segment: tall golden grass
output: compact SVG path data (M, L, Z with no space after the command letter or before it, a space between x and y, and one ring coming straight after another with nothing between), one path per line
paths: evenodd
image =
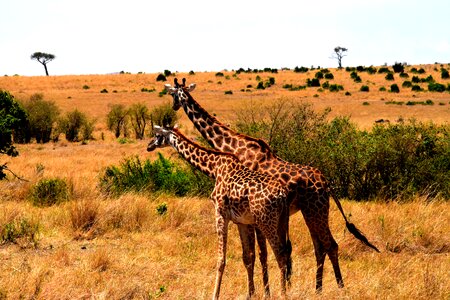
M129 194L110 199L100 193L97 186L99 177L106 166L120 163L122 159L134 155L144 158L154 158L146 150L146 140L119 145L106 130L105 119L109 104L118 103L128 104L140 102L151 107L171 99L167 96L158 97L157 92L162 90L162 83L155 81L157 74L122 74L114 75L39 77L0 77L0 88L8 90L19 99L28 99L33 93L43 93L45 99L55 101L63 112L76 108L97 119L96 140L84 145L62 141L55 143L18 145L20 156L15 158L1 157L2 161L28 182L15 179L0 182L0 226L25 219L39 228L36 246L27 239L0 245L0 299L208 299L213 291L217 250L213 207L206 198L180 198L139 194ZM321 295L315 295L315 261L311 239L300 213L291 218L294 272L288 296L292 299L448 299L450 295L450 209L447 201L416 198L404 203L362 202L343 201L344 209L351 219L382 252L378 254L365 247L349 234L335 205L331 204L330 227L340 247L340 259L345 285L345 289L338 289L328 259L325 266L324 290ZM377 118L394 120L401 116L444 123L450 120L449 93L412 92L404 90L399 94L378 91L379 86L388 86L383 75L362 73L363 85L370 81L371 93L362 93L347 72L330 69L336 79L329 82L341 84L352 94L320 92L313 88L292 93L280 87L285 83L302 84L316 73L296 74L289 70L276 73L240 74L233 78L234 72L223 72L230 77L216 77L214 73L176 74L198 84L192 95L207 109L214 113L224 122L233 122L234 112L250 101L270 102L276 99L311 102L319 111L328 106L332 108L332 115L349 115L360 127L370 127ZM231 224L226 268L222 289L222 299L244 299L246 295L246 272L241 259L241 248L236 227ZM32 206L29 200L30 189L40 178L63 178L73 186L72 200L55 206L39 208ZM256 88L256 74L264 78L275 77L277 84L265 90L239 91L251 84ZM279 295L278 271L274 257L269 255L271 288L275 299ZM402 106L386 105L385 101L424 101L430 99L436 103L432 106ZM257 299L264 297L259 263L256 268ZM438 65L421 66L439 82ZM182 115L181 123L190 134L195 133L186 117ZM163 202L167 203L168 212L160 216L155 209ZM140 92L143 87L157 89L153 94ZM98 139L102 132L108 137L104 140ZM226 90L233 90L233 95L224 95ZM174 152L164 149L165 156ZM105 87L110 93L100 94ZM401 81L396 75L396 82L401 86Z

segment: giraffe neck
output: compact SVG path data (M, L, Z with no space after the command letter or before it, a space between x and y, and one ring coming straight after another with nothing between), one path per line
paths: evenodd
M214 179L216 178L218 173L221 166L228 161L236 160L231 155L219 152L215 150L207 149L195 143L186 137L179 131L177 129L173 129L170 135L169 142L174 149L187 161L196 168L202 172L206 175Z
M193 98L187 91L186 91L182 101L182 105L188 117L193 123L196 128L208 142L214 148L223 152L232 153L236 155L241 163L252 169L256 170L260 167L269 168L284 162L275 155L264 141L247 136L236 132L218 121L215 117L211 115L197 102Z

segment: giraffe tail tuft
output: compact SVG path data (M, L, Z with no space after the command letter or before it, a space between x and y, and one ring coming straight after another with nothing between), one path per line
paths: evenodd
M379 253L380 253L379 249L368 241L368 240L359 229L358 230L354 224L349 222L346 219L346 226L350 233L351 233L358 239L364 243L364 244L373 249Z

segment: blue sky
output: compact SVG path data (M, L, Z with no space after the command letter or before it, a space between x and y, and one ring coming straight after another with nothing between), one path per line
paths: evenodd
M184 0L160 1L138 0L119 1L113 0L1 0L0 5L0 75L44 75L44 68L37 62L30 59L31 54L38 51L56 55L56 59L48 64L50 75L92 74L103 74L123 71L135 73L139 72L154 73L167 69L173 71L216 71L242 68L275 68L303 66L337 67L337 61L330 58L336 45L348 48L347 56L343 60L343 66L392 64L397 61L411 64L450 63L450 1L446 0L395 0L365 1L349 0L333 1L329 0L303 1L246 1L242 0L212 1Z

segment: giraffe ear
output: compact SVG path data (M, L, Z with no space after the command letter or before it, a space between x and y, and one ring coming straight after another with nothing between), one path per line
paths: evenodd
M190 92L194 90L196 86L196 85L197 84L193 83L189 85L190 86L185 89L189 92Z
M169 84L165 84L164 86L166 91L168 91L169 94L173 94L174 93L176 89Z

